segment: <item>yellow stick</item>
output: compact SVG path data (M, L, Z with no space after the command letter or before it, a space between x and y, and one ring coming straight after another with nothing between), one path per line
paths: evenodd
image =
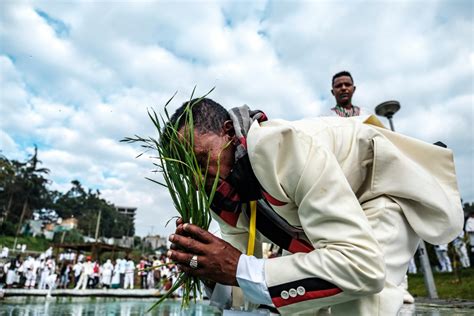
M254 253L255 244L256 232L256 201L251 201L250 203L250 207L251 213L249 227L249 235L247 251L247 255L252 256Z

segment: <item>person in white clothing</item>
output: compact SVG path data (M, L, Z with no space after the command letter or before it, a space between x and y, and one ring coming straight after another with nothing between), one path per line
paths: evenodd
M46 289L46 280L49 275L50 275L51 271L51 267L48 263L48 261L42 260L41 262L40 269L41 273L40 274L40 283L39 281L38 289Z
M465 268L469 268L470 266L470 261L469 257L467 253L466 245L464 241L464 231L462 231L456 238L453 242L453 245L456 252L459 258L462 267Z
M35 282L37 284L39 284L40 274L41 261L40 257L37 257L34 262L34 269L36 277Z
M113 270L114 268L112 264L110 259L108 259L104 265L102 267L102 281L103 287L110 288Z
M120 279L120 288L124 288L125 272L127 263L127 259L118 259Z
M58 275L57 271L53 270L50 275L46 278L46 284L48 288L48 290L47 297L51 297L51 295L52 291L56 288Z
M135 266L134 262L130 259L126 261L125 270L124 289L130 288L131 289L135 288L134 287L134 274Z
M37 274L36 276L36 270L35 259L31 257L29 257L25 260L24 264L24 268L26 279L24 288L29 288L31 289L35 287Z
M0 288L1 290L6 282L6 277L5 264L7 263L0 260Z
M461 231L463 220L451 152L447 149L418 141L382 128L377 118L372 116L365 119L328 117L296 121L266 120L266 114L244 106L226 111L214 101L203 98L185 103L172 115L169 126L177 127L179 136L187 137L188 129L179 119L192 111L194 128L189 137L194 140L194 154L208 176L204 185L210 190L217 181L217 189L212 204L213 218L218 222L225 241L192 224L178 223L175 233L168 238L173 244L167 255L187 274L216 282L214 289L219 285L232 287L229 292L239 287L248 302L275 306L281 314L313 313L330 305L332 315L397 315L403 301L403 293L399 287L406 273L409 261L414 255L420 237L434 245L451 241ZM260 258L263 236L293 254L275 258ZM253 249L251 241L255 231L259 232ZM249 221L256 214L256 226Z
M52 251L53 251L52 247L49 247L45 252L45 257L47 258L52 256Z
M120 259L117 259L115 265L114 264L113 275L111 281L111 286L114 290L115 289L119 288L120 284L120 278L119 267L119 263Z
M0 258L8 258L9 250L9 248L5 246L5 247L2 248L2 252L0 254Z
M78 282L82 272L83 268L83 263L79 261L78 261L73 267L72 269L74 274L74 286L77 286Z
M16 283L18 278L17 270L19 269L20 265L19 257L18 255L16 259L12 259L4 265L4 270L6 274L6 284L7 288L12 288L14 283Z
M409 262L408 269L408 273L412 274L416 274L417 272L417 268L414 257L413 256Z
M436 255L437 256L440 268L440 272L452 272L452 268L451 261L448 255L448 244L442 244L438 245L435 245L435 249Z
M87 259L86 263L83 264L82 269L81 275L80 275L78 283L76 285L75 289L77 289L81 288L84 290L86 289L88 284L89 280L93 273L93 265L91 261L91 257L88 256Z
M474 212L473 212L471 213L470 213L468 218L466 221L465 226L465 230L468 235L469 239L470 249L470 254L471 258L474 257Z

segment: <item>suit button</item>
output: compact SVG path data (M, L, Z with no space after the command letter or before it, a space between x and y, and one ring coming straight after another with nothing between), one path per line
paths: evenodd
M305 293L306 292L304 287L300 286L298 288L297 286L297 291L298 295L303 296Z
M289 291L290 298L291 297L296 297L297 295L297 290L296 290L293 288L292 287Z
M289 293L286 291L282 291L281 293L281 297L286 300L287 299L289 298Z

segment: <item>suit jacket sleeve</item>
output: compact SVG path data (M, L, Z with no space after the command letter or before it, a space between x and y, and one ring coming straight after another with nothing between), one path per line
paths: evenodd
M211 215L215 221L219 224L220 231L222 239L226 241L243 253L247 254L248 239L249 237L248 229L249 225L249 221L243 211L239 216L235 227L228 224L214 212L211 212ZM257 234L255 243L254 254L255 257L260 258L262 257L262 249L261 238L260 234Z
M332 152L324 146L318 145L316 137L301 133L288 126L272 126L260 127L254 124L249 133L248 143L251 163L257 178L267 192L286 205L276 209L282 215L295 211L307 237L316 250L309 253L297 253L287 256L269 259L265 263L265 278L274 305L283 313L294 313L344 302L354 298L379 292L383 288L385 273L382 253L359 203Z

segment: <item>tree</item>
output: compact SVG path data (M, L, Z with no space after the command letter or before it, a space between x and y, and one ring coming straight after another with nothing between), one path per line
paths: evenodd
M463 204L464 213L467 215L471 214L469 213L474 213L474 203L469 203L467 202Z
M2 155L0 158L0 199L2 207L2 223L8 221L8 216L12 208L15 194L17 194L21 191L21 187L17 178L17 174L19 173L19 169L27 163L22 163L15 161L11 161L6 157Z
M0 233L7 235L18 235L25 220L31 218L34 212L43 220L52 221L57 217L52 215L54 210L60 218L66 219L73 216L78 219L78 230L86 235L93 236L95 231L99 212L102 218L99 229L99 236L111 237L134 236L134 223L125 215L120 214L111 203L102 198L98 190L94 191L84 188L78 180L71 181L71 187L65 194L54 190L49 190L47 186L50 181L44 176L49 173L49 169L38 167L42 163L38 158L38 152L36 146L34 153L26 162L11 160L0 154Z
M87 195L81 184L78 180L71 181L72 187L64 194L59 193L55 198L52 208L57 212L60 217L64 218L68 218L72 216L79 218L85 210L84 211L84 206L86 203Z
M49 173L49 169L45 168L38 168L41 162L38 158L37 146L35 148L33 156L25 162L21 162L14 160L10 160L3 155L0 159L0 183L1 187L0 194L0 200L2 204L3 215L2 228L2 232L6 234L5 228L11 230L12 225L16 226L16 235L18 234L25 219L30 217L34 210L43 208L48 204L50 199L47 185L50 181L43 176Z
M37 153L37 147L35 146L34 154L30 160L28 160L24 167L20 169L19 180L21 184L23 203L20 217L16 234L18 235L22 226L25 216L31 215L31 210L42 208L45 205L48 198L48 191L46 187L49 181L42 176L49 173L49 169L45 168L38 168L38 164L42 162L38 160Z
M128 217L122 214L118 213L113 205L101 197L99 190L93 191L84 189L78 180L71 181L72 187L66 193L57 197L53 207L61 218L68 218L72 216L78 219L78 230L89 236L94 236L99 214L101 214L101 219L99 227L99 236L120 238L129 232L134 233L134 229L133 225Z

